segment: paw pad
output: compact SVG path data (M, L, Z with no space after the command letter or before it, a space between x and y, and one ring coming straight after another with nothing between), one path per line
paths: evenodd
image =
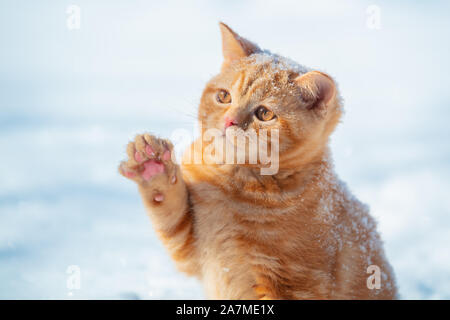
M154 201L157 202L162 202L164 199L164 195L162 194L156 194L154 197Z
M176 184L176 178L174 175L176 171L176 167L172 161L172 147L171 143L147 134L137 135L134 141L130 142L127 147L128 160L121 163L119 170L122 175L137 182L146 182L150 180L155 176L161 174L167 174L167 183Z
M144 160L143 159L141 155L137 150L135 153L135 160L139 163L140 163Z
M149 157L153 157L155 154L152 148L148 145L146 145L145 149L146 153Z
M150 160L144 163L144 170L142 173L142 177L146 180L148 180L155 175L164 172L164 166L162 163L155 160Z

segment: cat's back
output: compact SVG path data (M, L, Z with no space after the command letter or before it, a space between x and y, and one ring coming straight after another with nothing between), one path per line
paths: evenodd
M397 299L397 291L393 271L385 256L382 240L377 229L377 223L370 213L368 206L357 199L349 190L346 185L333 174L324 177L323 183L328 186L324 190L321 200L322 204L317 216L321 220L325 221L330 227L328 239L335 253L336 264L333 272L334 286L331 296L332 299ZM380 287L372 285L372 275L379 276Z

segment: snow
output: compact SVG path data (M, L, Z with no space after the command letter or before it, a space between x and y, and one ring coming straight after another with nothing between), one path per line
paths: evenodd
M306 73L309 69L303 66L289 58L281 56L280 55L271 53L269 50L262 50L264 51L250 55L247 59L251 62L257 65L265 65L270 63L272 70L288 70L293 71L300 74Z
M117 165L123 157L127 141L137 133L147 131L169 137L177 130L193 131L197 104L205 82L220 69L221 59L218 20L223 21L262 47L289 57L300 64L328 72L338 82L346 113L331 141L336 170L359 200L368 204L381 232L387 256L395 271L402 298L450 299L450 150L447 142L450 95L446 87L450 79L448 53L450 43L441 40L450 36L447 2L395 4L387 1L376 1L381 10L381 30L366 28L366 8L374 3L365 1L269 1L262 7L258 1L228 2L168 2L116 1L108 4L84 0L75 1L82 10L81 30L66 29L66 4L49 1L32 2L7 0L0 4L0 148L0 298L46 299L114 298L123 299L203 298L202 289L198 282L179 274L155 235L134 185L117 174ZM69 266L78 266L81 273L81 288L68 288Z

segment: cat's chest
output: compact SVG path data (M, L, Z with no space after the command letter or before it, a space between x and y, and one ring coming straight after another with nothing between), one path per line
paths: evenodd
M199 245L201 253L203 281L207 294L209 298L231 299L256 299L253 288L257 285L258 270L254 267L260 265L264 262L259 260L259 256L263 254L258 244L247 240L244 231L228 222L217 220L213 221L204 220L203 228L198 230L200 241Z
M299 269L305 270L305 280L309 277L308 273L321 272L328 272L330 268L329 264L322 261L333 261L332 257L334 253L327 250L329 229L321 223L303 218L302 207L294 204L290 206L291 211L286 213L277 208L267 208L265 213L258 205L243 201L236 202L224 192L213 187L201 186L191 194L198 242L201 255L203 280L206 292L209 298L227 299L259 299L258 293L254 290L268 279L274 280L281 274L287 274L298 278L300 283L304 280L301 275L297 275Z
M274 261L278 258L272 253L276 251L272 247L276 245L275 241L268 241L271 236L263 227L245 223L239 218L245 209L246 214L258 214L257 209L253 209L247 205L231 204L223 194L210 194L210 198L197 199L193 199L196 224L196 230L201 254L203 281L208 297L212 298L233 299L257 299L254 290L261 273L260 265L267 265L267 261ZM265 235L265 237L255 237L256 234Z

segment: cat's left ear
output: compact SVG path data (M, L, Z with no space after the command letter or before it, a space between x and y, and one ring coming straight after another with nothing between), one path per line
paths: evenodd
M222 38L222 49L223 53L224 61L222 65L222 70L224 69L233 62L237 60L248 56L253 53L261 51L259 47L255 44L244 38L240 36L224 23L220 22L219 24L221 32Z
M303 97L306 100L310 103L310 109L314 109L324 116L329 106L335 99L337 92L335 83L331 77L326 74L319 71L311 71L297 77L295 81L302 91Z

